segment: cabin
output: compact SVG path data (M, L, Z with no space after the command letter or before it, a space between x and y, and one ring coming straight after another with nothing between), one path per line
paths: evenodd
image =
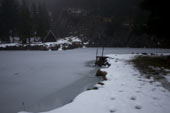
M50 30L49 29L49 33L48 31L46 38L45 36L44 42L56 42L57 40L57 39L54 33Z

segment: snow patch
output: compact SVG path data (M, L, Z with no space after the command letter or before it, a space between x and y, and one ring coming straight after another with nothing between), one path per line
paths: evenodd
M4 48L8 46L8 47L17 46L20 44L16 43L8 43L6 44L0 44L0 47Z

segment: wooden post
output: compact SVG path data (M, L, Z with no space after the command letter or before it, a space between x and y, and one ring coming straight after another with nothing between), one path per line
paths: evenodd
M96 56L95 67L96 65L98 52L98 47L96 50Z
M104 54L104 46L102 49L102 58Z
M98 54L98 49L97 47L96 54L96 58Z

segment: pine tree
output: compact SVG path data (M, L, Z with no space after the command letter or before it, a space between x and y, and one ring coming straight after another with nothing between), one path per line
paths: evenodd
M10 36L13 36L13 38L16 33L17 26L18 22L18 2L15 0L4 0L1 2L0 13L0 20L1 24L0 22L1 26L0 29L1 33L0 34L2 38L3 36L2 40L7 42L11 41L9 39Z
M19 25L18 32L20 39L24 45L25 44L27 43L27 38L29 41L30 44L30 38L32 35L32 22L31 15L29 9L24 0L23 1L23 2L20 9Z
M49 30L50 23L49 20L49 15L45 5L45 3L42 4L44 5L40 4L39 5L39 9L38 7L39 11L38 18L38 22L37 35L41 37L41 38L42 43L44 39L47 34L47 33Z
M32 26L33 24L32 29L34 37L34 41L36 37L37 37L38 25L38 20L39 12L36 4L34 3L32 3L31 10Z
M2 24L2 11L1 6L2 8L1 3L0 1L0 41L1 43L3 31Z
M167 23L169 23L168 20L169 22L167 15L168 17L168 10L169 12L168 7L169 9L168 4L168 2L166 1L162 1L148 0L144 0L141 4L141 8L142 8L150 12L150 17L149 15L147 26L148 24L148 33L152 35L154 35L158 38L167 38L168 40L169 36L169 32L167 28L169 27Z

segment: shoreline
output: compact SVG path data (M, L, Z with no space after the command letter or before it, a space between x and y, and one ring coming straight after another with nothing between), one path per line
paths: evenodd
M42 112L45 113L98 113L106 113L110 112L111 113L115 112L120 113L128 113L126 112L135 113L159 113L163 112L165 113L169 113L170 107L169 109L170 103L170 95L169 91L168 91L161 86L159 82L152 82L151 84L152 79L147 79L141 76L139 71L133 68L134 67L126 62L131 59L135 56L131 54L119 55L121 54L113 54L108 56L114 58L108 61L111 63L111 67L100 70L107 72L107 81L103 81L101 82L105 84L104 85L96 84L95 87L98 87L98 90L89 90L82 93L77 96L73 101L73 102L61 107L47 112ZM162 106L158 106L159 104L164 105L163 109ZM25 112L18 112L21 113L27 113ZM155 89L157 90L152 90Z

